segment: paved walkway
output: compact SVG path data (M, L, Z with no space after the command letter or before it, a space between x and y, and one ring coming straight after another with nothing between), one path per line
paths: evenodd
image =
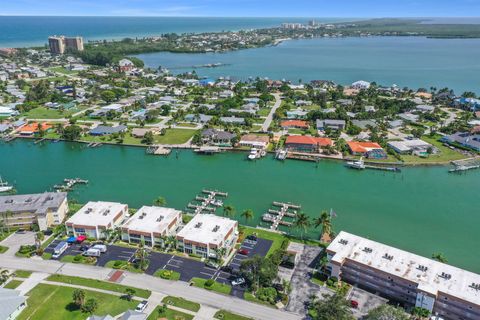
M20 291L21 295L25 295L27 293L36 286L49 276L49 274L47 273L38 272L34 272L26 279L18 279L24 281L15 289L19 291Z
M302 317L300 315L278 310L236 298L208 291L200 288L190 287L188 283L179 281L169 281L142 274L137 274L125 272L125 277L120 284L151 290L152 292L184 298L202 304L200 305L218 309L224 309L228 311L256 319L267 320L300 320ZM2 255L0 261L0 267L18 270L18 269L51 274L61 274L101 280L105 281L113 269L94 266L76 264L64 263L58 261L21 258Z
M218 309L207 306L202 306L194 318L194 320L209 320L214 319L214 316Z
M272 122L273 118L274 115L276 111L280 106L282 101L279 93L276 93L272 95L275 97L275 103L270 112L266 118L262 126L262 130L263 132L267 132Z

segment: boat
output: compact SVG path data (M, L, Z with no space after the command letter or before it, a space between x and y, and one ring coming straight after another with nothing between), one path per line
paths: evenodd
M251 148L250 153L248 156L249 161L250 160L254 160L258 158L259 158L259 150L255 148Z
M0 178L0 193L11 191L13 188L13 186L10 186L8 183L8 182L2 180L1 176Z
M365 165L363 159L364 158L360 158L360 160L356 161L348 161L346 164L346 166L350 168L362 170L365 169Z
M276 152L276 158L277 160L281 160L282 161L286 159L287 155L287 151L282 149L281 149Z

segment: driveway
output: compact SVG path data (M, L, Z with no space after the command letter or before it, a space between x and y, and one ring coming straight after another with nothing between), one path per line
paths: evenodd
M35 243L35 232L26 231L22 233L13 233L8 237L1 242L0 244L9 248L10 249L3 254L7 255L14 256L17 251L19 250L20 246L25 245L34 245Z
M354 300L358 302L358 309L352 309L355 317L360 318L365 315L371 310L379 306L388 302L388 300L384 298L356 287L353 287L349 294L347 298L349 300Z
M275 103L267 117L265 121L262 125L262 132L267 132L272 122L273 118L274 115L276 111L281 105L282 100L281 99L280 94L276 93L272 95L275 97Z
M289 301L286 310L301 314L305 314L307 310L305 308L305 302L309 300L309 296L314 295L318 297L325 293L331 293L332 291L326 288L313 283L310 281L319 256L322 251L322 248L318 247L307 246L305 245L298 262L294 270L291 282L292 290L289 297Z

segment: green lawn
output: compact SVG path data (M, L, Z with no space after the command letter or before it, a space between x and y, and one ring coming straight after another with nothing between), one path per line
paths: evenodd
M176 281L180 279L180 275L182 275L178 272L169 270L162 269L158 269L154 274L154 276L159 277L163 279Z
M75 74L79 73L76 71L72 71L60 66L59 67L55 67L49 68L50 71L59 73L69 75Z
M25 279L30 277L32 273L31 271L19 270L17 270L14 272L16 277L19 278L23 278Z
M256 233L258 237L269 240L273 241L272 245L267 254L267 256L271 254L278 249L280 249L284 241L290 241L287 237L282 234L273 232L269 232L264 230L254 228L245 226L241 226L239 231L243 231L242 238L244 238L249 235Z
M165 313L161 314L159 314L159 307L157 307L149 316L146 320L154 320L166 318L168 320L191 320L195 317L194 316L184 313L170 309L167 309Z
M5 253L9 248L5 246L1 246L0 244L0 254Z
M421 139L431 144L441 151L437 154L433 155L429 155L428 158L422 158L412 155L401 155L402 158L406 164L421 164L444 163L448 163L448 162L465 158L466 157L462 154L443 145L439 140L438 142L439 136L432 137L428 136L423 136Z
M14 280L16 279L9 281L4 287L4 288L9 289L16 289L19 285L23 283L23 281L19 280Z
M66 114L62 114L60 111L43 107L37 107L23 114L27 119L58 119L63 118L67 115Z
M125 293L127 288L135 290L135 296L143 298L147 298L151 296L151 291L117 284L115 283L85 278L55 274L48 277L47 280L50 281L71 284L84 286L93 288L106 290L121 293Z
M129 262L121 260L110 260L112 261L108 261L105 266L107 268L111 268L121 270L123 270L135 273L142 273L144 272L140 269L136 268L129 263Z
M274 307L269 302L263 301L254 296L253 294L249 292L245 292L244 295L244 299L247 301L256 303L264 305L271 307Z
M73 263L77 263L88 264L92 265L96 263L96 258L92 257L85 257L81 255L74 256L72 255L65 255L59 260L62 262Z
M155 143L158 144L181 144L186 143L189 139L193 137L197 131L196 130L186 129L167 129L165 135L159 135L155 136Z
M53 285L39 284L27 294L29 297L27 301L27 306L21 314L16 318L19 320L42 320L46 319L53 320L62 320L66 319L73 320L85 320L89 315L82 312L75 307L72 302L72 296L75 288L56 286ZM96 300L98 304L98 308L95 312L96 315L105 315L109 314L115 316L129 309L134 309L138 303L137 301L128 301L112 295L86 290L85 295L86 300L92 298Z
M200 307L200 304L184 299L180 297L166 296L168 297L163 298L162 303L163 303L177 307L195 312L199 311Z
M224 284L219 283L215 281L213 285L210 287L205 286L206 279L198 278L192 278L191 281L196 287L202 288L220 293L229 295L232 289L231 286Z
M251 320L251 318L249 318L239 315L229 312L225 310L219 310L214 316L215 319L228 320Z
M262 108L257 111L257 115L262 116L268 116L269 112L270 114L271 108Z

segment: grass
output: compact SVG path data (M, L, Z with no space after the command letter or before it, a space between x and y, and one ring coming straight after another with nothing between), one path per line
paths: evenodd
M155 136L155 143L158 144L181 144L185 143L196 134L196 130L186 129L167 129L165 135L161 135Z
M42 249L46 249L55 239L55 236L51 235L53 236L50 236L47 240L42 243L41 247Z
M121 285L114 283L92 279L54 274L47 278L48 281L64 283L76 285L80 285L93 288L106 290L121 293L125 293L127 289L131 289L135 290L135 296L143 298L149 298L151 294L151 290L148 290Z
M241 226L239 231L243 231L242 238L244 238L249 235L256 233L256 235L260 238L261 238L273 241L272 245L269 250L267 254L267 256L271 255L274 252L282 247L282 243L285 241L290 241L287 237L282 234L278 233L270 232L263 230L250 227L242 226Z
M42 257L43 260L50 260L52 258L52 254L50 253L44 252L41 257Z
M191 320L195 317L194 316L174 310L170 309L166 309L165 313L159 314L159 308L161 307L157 307L149 316L146 320L154 320L166 318L168 320Z
M19 270L17 270L14 272L16 277L19 278L23 278L25 279L30 277L32 273L31 271Z
M14 279L10 281L4 286L4 288L9 289L15 289L23 283L23 281L21 280L16 280Z
M247 301L256 303L271 307L272 307L272 304L268 303L270 302L263 301L254 296L253 294L249 292L245 292L244 295L244 299Z
M43 107L37 107L23 114L27 119L59 119L63 118L67 115L66 114L62 114L60 111Z
M168 297L163 298L162 301L163 303L187 310L189 310L195 312L199 311L200 307L200 304L198 303L193 302L180 297L166 296Z
M90 257L91 258L80 255L75 256L71 255L65 255L59 260L62 262L73 263L77 263L88 264L92 265L96 263L96 258Z
M27 307L24 310L17 318L19 320L41 320L45 319L54 320L61 320L65 319L74 320L86 319L88 315L80 311L73 303L72 296L75 288L58 286L43 284L39 284L28 293ZM134 309L138 303L137 301L128 301L115 296L103 293L85 290L85 296L86 300L92 298L98 302L98 308L95 312L96 315L117 315L124 312L129 309Z
M445 146L439 140L440 136L431 137L429 136L423 136L421 139L439 149L439 153L430 155L426 158L422 158L412 155L401 155L402 159L404 160L406 164L417 164L448 163L448 162L465 158L466 157L462 154Z
M162 269L158 269L154 274L154 276L159 277L163 279L176 281L180 279L180 275L182 275L178 272L169 270Z
M214 316L215 319L228 320L251 320L251 318L249 318L239 315L235 314L225 310L220 310L216 312Z
M200 278L194 278L190 279L194 286L223 294L229 295L232 289L230 285L222 284L215 281L211 287L206 286L205 283L208 280Z
M49 68L50 71L59 73L67 75L77 74L79 72L75 71L72 71L60 66L59 67L55 67Z
M0 241L2 241L12 234L14 231L15 230L12 230L8 231L2 231L0 234Z
M124 270L135 273L142 273L144 272L140 269L136 268L127 261L119 260L110 260L112 261L108 261L105 266L107 268L111 268L120 270Z
M0 244L0 254L2 254L6 252L9 248L5 246L1 246Z

